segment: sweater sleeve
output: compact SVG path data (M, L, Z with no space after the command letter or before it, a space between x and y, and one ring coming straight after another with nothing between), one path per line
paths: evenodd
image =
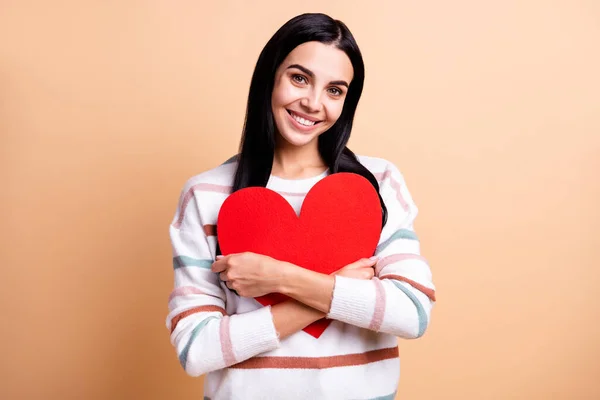
M218 280L218 275L211 271L216 245L205 234L195 192L192 187L183 191L175 217L170 227L170 236L173 253L174 289L169 296L166 325L170 332L170 340L176 351L183 369L191 376L199 376L212 371L228 367L262 353L279 347L279 340L273 322L270 307L264 307L257 310L241 314L227 315L226 308L226 295Z
M380 191L388 212L387 222L382 231L376 254L379 258L374 279L367 281L336 276L331 308L327 317L364 328L409 339L417 338L423 335L429 323L432 308L435 301L435 289L427 260L421 256L419 241L414 231L413 224L418 210L411 196L401 173L393 164L389 163L381 181Z

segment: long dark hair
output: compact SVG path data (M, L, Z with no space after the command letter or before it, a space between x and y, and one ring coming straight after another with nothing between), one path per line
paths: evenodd
M363 89L364 79L364 64L360 50L352 34L344 23L321 13L309 13L294 17L282 26L272 37L261 52L255 67L250 86L244 126L238 154L236 158L238 163L233 185L232 192L251 186L266 186L270 177L274 155L276 130L271 101L275 74L277 69L292 50L306 42L315 41L334 46L346 53L350 60L354 71L354 76L347 93L342 112L336 123L318 138L318 148L321 156L329 168L330 173L345 172L355 173L367 178L379 193L379 185L373 174L359 162L355 154L346 146L351 134L355 112ZM387 219L387 208L379 195L382 209L382 220L384 226Z

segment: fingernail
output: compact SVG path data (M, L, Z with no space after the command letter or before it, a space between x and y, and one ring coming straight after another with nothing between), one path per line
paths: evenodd
M216 255L216 260L219 260L225 257L222 255L218 255L217 257Z
M379 257L377 256L373 256L368 259L371 261L377 261Z

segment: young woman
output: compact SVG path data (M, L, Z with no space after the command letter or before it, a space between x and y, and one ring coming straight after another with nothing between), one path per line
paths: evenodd
M169 313L166 324L183 368L191 377L206 374L204 397L211 399L394 399L399 378L398 337L410 339L420 337L427 327L435 297L430 268L420 253L419 242L412 227L417 210L400 172L393 164L380 158L356 156L346 147L363 87L364 67L360 51L351 33L343 23L322 14L304 14L290 20L277 31L260 54L251 82L245 123L239 154L224 164L191 178L183 189L178 207L170 228L173 256L175 288L169 299ZM220 256L215 227L220 207L230 193L249 186L263 186L280 193L298 213L305 195L317 181L337 172L352 172L367 178L381 196L383 227L375 257L358 261L329 276L262 255L249 253ZM286 294L291 299L265 308L252 298L274 292ZM333 321L318 339L301 330L324 317Z

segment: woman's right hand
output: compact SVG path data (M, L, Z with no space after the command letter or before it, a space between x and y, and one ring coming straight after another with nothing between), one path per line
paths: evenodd
M375 273L374 268L379 258L376 257L372 257L370 258L364 258L346 266L335 272L331 275L337 275L356 279L369 280L373 278Z

